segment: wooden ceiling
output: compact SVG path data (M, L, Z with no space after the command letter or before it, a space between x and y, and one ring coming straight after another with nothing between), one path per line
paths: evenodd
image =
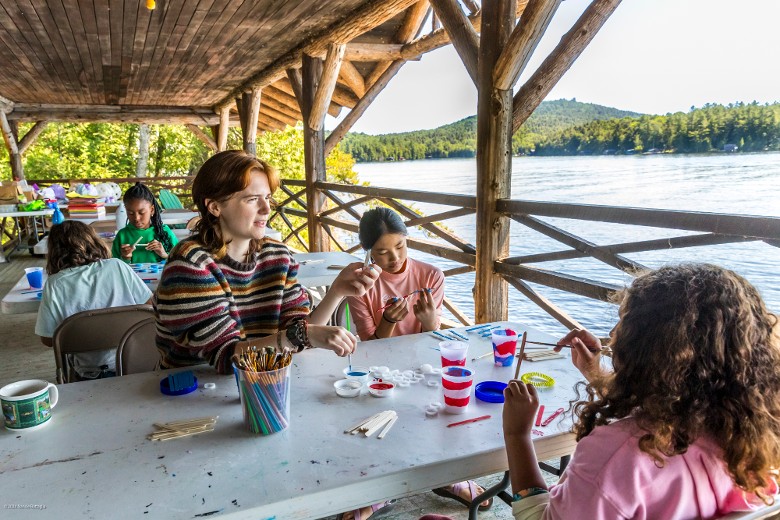
M445 32L434 25L427 0L157 0L155 10L148 10L145 0L0 0L0 108L6 112L9 120L101 120L162 122L166 115L195 114L191 123L216 124L213 114L247 89L263 87L261 111L269 128L278 128L301 119L286 69L299 67L302 53L324 56L328 43L349 43L329 112L335 116L343 106L352 108L392 62L401 58L402 46L406 44L404 60L417 59L422 53L450 42ZM420 39L427 18L431 33ZM473 5L472 18L478 8L473 2L466 2ZM422 46L419 40L431 40Z
M16 103L97 105L213 106L249 77L319 33L324 32L368 2L364 0L303 0L293 1L263 0L158 0L156 10L147 10L145 0L94 0L11 1L1 0L0 10L0 95Z

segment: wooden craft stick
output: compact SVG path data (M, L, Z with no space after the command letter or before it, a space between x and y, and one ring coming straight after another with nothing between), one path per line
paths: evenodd
M395 412L391 411L390 414L386 415L380 420L375 423L371 428L365 431L366 438L370 436L384 426L387 422L392 420L396 416Z
M396 415L389 421L385 427L379 434L377 437L378 439L382 439L389 431L398 419L398 416Z
M491 418L491 415L483 415L485 416L480 416L478 417L465 420L448 424L447 427L452 427L467 424L484 420Z
M134 248L139 244L143 237L139 237L136 241L132 246Z
M514 377L515 381L518 378L522 362L526 344L527 338L527 331L523 333L520 352L517 363L517 365Z

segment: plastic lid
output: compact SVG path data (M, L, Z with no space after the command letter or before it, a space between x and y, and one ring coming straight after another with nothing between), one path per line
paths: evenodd
M507 385L508 384L499 381L483 381L475 386L475 396L482 401L493 403L504 403L504 398L503 392Z
M194 391L198 388L198 382L197 377L193 375L193 385L176 390L171 390L169 384L168 378L163 378L160 382L160 390L163 394L168 395L175 396L182 395L190 393Z

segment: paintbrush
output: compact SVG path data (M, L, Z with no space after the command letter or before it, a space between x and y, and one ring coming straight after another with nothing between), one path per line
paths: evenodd
M567 344L563 345L559 345L552 343L533 341L528 340L527 343L532 344L548 346L552 347L569 348L569 349L573 348L572 345ZM611 349L608 347L603 347L600 349L595 349L589 348L588 351L595 353L601 352L606 354L604 355L608 355L611 353Z
M347 301L345 304L346 323L346 327L347 331L351 333L351 320L349 306ZM348 355L348 372L352 373L352 367L351 352Z
M527 332L524 332L522 338L521 347L514 378L517 381L520 370L521 364L523 360L523 356L527 340Z

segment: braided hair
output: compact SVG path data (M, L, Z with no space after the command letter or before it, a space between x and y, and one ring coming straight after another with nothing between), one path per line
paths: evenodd
M152 206L154 211L151 217L151 223L154 229L155 239L161 243L165 251L168 252L172 249L173 245L169 234L164 231L162 219L162 211L154 195L149 188L140 182L136 182L136 184L127 190L123 197L123 201L126 205L130 200L147 200Z

